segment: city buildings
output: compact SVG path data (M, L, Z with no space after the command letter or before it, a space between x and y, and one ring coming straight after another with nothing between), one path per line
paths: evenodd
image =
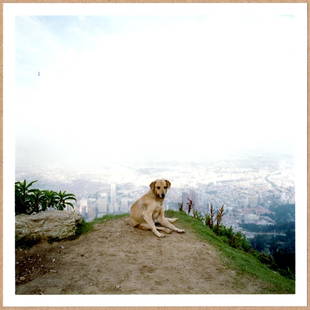
M151 181L162 176L170 180L172 184L165 199L166 209L178 210L182 203L184 211L188 211L188 204L191 200L192 208L202 213L206 213L210 202L216 210L224 204L225 214L223 218L223 223L228 226L238 227L240 223L270 224L270 208L275 205L295 203L294 167L292 162L278 164L276 160L255 158L251 160L227 161L208 163L195 164L168 163L167 168L163 163L158 170L155 166L150 169L127 166L121 179L117 182L112 167L103 173L91 174L71 173L55 169L48 171L44 169L32 172L28 170L17 172L16 179L39 180L38 185L43 189L63 190L74 193L77 198L76 208L87 221L107 214L128 213L132 204L140 197L149 190L149 185Z

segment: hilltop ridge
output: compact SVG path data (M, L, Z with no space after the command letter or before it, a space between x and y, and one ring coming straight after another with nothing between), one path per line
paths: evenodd
M35 245L29 249L16 248L16 294L244 294L275 293L293 293L294 289L293 281L287 280L264 266L257 261L258 266L264 270L264 276L257 276L254 272L243 270L230 257L242 251L229 248L229 255L216 246L216 242L211 242L199 236L191 224L197 224L195 219L175 211L175 217L179 217L178 226L187 229L185 234L172 233L161 239L155 237L152 232L135 229L127 224L127 216L103 221L94 225L93 230L81 235L78 239L55 242L51 244L43 243ZM250 266L248 262L250 258L244 253L244 266Z

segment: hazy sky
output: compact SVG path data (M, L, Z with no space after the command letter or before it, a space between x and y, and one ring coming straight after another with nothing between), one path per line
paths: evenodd
M17 164L26 164L36 161L47 163L54 161L83 165L87 163L133 160L200 160L234 152L256 150L293 152L295 142L299 135L300 116L306 105L306 5L301 5L268 5L200 6L198 10L186 11L169 15L162 9L156 14L129 12L126 16L101 10L102 15L92 16L28 16L18 16L15 20L15 67L16 95L14 116L15 126Z

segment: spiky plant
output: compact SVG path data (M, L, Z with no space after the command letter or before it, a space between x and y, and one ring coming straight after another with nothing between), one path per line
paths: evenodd
M224 213L224 205L222 205L222 206L218 211L217 209L216 220L216 228L218 231L220 224L221 224Z
M192 200L188 198L187 207L188 205L188 213L189 215L193 207L193 201Z
M214 224L214 220L215 212L214 208L212 204L209 204L209 213L207 225L212 229L213 229Z
M41 190L37 189L32 189L29 197L30 199L32 210L32 212L37 212L44 211L45 203L46 198L44 194Z
M32 192L34 190L29 188L38 180L33 181L29 183L25 180L24 181L20 182L22 181L15 182L15 213L17 214L26 213L28 214L32 212L31 207L31 201L30 197Z
M58 195L55 191L49 190L43 190L42 192L44 196L44 205L43 209L46 210L49 208L57 208L58 202Z
M57 204L57 209L62 210L63 210L68 206L74 208L74 205L70 202L68 201L72 200L76 201L76 199L75 195L70 193L66 193L66 191L59 191L57 194L58 203Z

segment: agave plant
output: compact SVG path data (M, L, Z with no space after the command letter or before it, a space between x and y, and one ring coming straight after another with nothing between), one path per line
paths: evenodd
M44 199L43 210L45 210L49 208L57 208L58 202L58 196L56 192L51 190L43 190L42 192L44 196Z
M46 198L44 194L41 190L37 189L33 189L32 191L31 189L31 193L29 197L30 199L32 210L32 212L36 212L44 211L45 209L46 203L45 205Z
M31 194L34 190L29 188L38 180L27 183L25 179L24 181L20 182L21 181L15 182L15 210L16 214L27 213L32 213L33 211L32 212Z
M57 209L62 210L63 210L68 206L72 206L70 207L74 208L74 205L68 200L72 200L76 201L75 195L70 193L66 193L66 191L59 191L57 194L58 203L57 205Z
M64 191L59 191L58 193L52 190L48 190L32 189L31 186L38 181L33 181L29 183L25 180L21 182L15 182L15 213L18 214L24 213L29 214L35 213L46 210L52 208L60 210L64 210L67 206L74 207L70 201L76 201L75 195Z

